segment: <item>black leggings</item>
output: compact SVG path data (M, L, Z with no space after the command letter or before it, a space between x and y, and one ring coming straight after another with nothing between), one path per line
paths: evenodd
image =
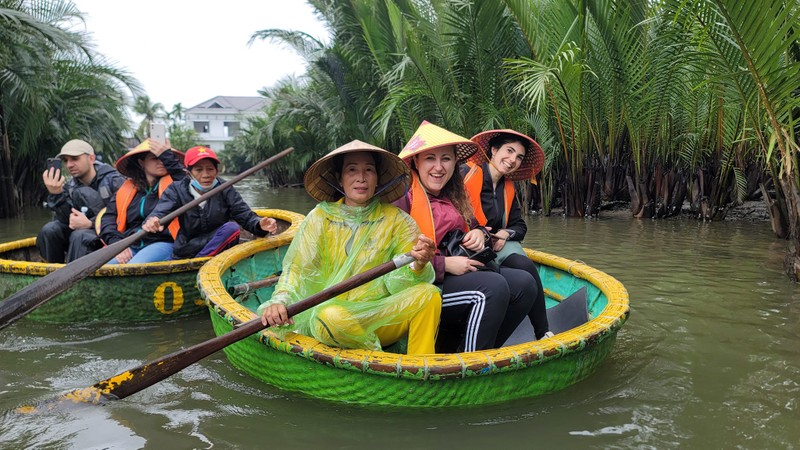
M530 321L533 326L535 334L537 340L542 338L549 329L548 319L547 319L543 285L540 278L536 264L526 256L514 253L508 256L503 262L502 267L506 267L524 270L529 273L534 277L537 291L537 295L533 306L528 314Z
M508 339L525 316L529 314L537 295L536 284L529 273L523 270L501 267L500 273L489 271L478 271L455 276L446 274L442 286L442 309L440 326L436 347L437 353L446 353L481 350L500 347Z

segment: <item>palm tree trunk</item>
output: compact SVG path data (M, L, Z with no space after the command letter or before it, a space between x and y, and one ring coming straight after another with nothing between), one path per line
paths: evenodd
M4 110L0 104L0 218L7 218L14 217L19 214L20 210L18 206L18 193L14 183L13 176L10 147L4 115Z
M780 187L784 197L787 212L790 247L785 259L785 269L790 279L795 282L800 279L800 231L798 228L800 225L800 196L794 181L797 175L796 173L784 173L780 178Z

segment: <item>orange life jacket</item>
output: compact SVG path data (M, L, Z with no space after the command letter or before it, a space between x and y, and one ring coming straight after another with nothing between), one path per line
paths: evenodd
M432 210L428 196L420 181L416 172L412 171L411 197L410 202L409 214L416 222L422 233L437 243L435 230L434 219L432 214ZM465 223L465 232L469 231Z
M488 221L485 214L482 209L481 198L481 194L484 177L482 166L469 162L467 163L471 170L466 175L464 179L465 189L467 193L468 199L473 208L475 218L481 226L485 226ZM504 197L505 209L503 219L503 227L507 226L508 219L515 194L514 182L504 177Z
M117 230L122 233L126 230L127 216L127 211L129 206L136 194L137 190L133 182L128 178L116 192L117 218L116 216ZM160 198L164 191L173 181L171 175L165 175L159 179L157 195ZM179 230L179 222L176 218L168 226L169 232L174 239L176 238Z

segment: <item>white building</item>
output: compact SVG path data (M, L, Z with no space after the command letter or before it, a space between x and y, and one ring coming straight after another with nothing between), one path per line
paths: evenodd
M247 126L247 118L264 114L262 111L268 100L262 97L217 96L186 110L185 115L185 124L194 129L198 134L201 144L206 146L217 152L224 150L226 142L230 141Z

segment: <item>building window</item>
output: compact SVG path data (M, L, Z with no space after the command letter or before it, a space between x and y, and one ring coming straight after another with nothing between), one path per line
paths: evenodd
M209 131L209 122L194 122L194 128L195 132L200 133L208 133Z
M239 122L224 122L224 135L227 137L232 137L236 136L240 134L240 129Z

